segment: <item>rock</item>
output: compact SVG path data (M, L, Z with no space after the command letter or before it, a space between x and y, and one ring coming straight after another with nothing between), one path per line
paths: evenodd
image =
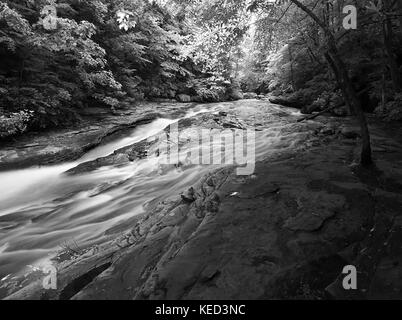
M214 119L218 124L224 128L230 128L241 129L245 129L246 127L244 123L235 117L228 117L223 119L221 118ZM222 115L221 115L219 116L224 116ZM227 114L226 115L227 117Z
M138 108L138 110L133 110L130 104L131 110L123 108L116 109L116 113L109 112L101 115L101 117L86 117L83 119L80 127L76 127L39 132L30 132L22 136L8 142L3 142L2 150L0 152L0 171L15 169L25 168L38 165L42 166L52 164L52 165L65 162L72 162L80 158L87 152L103 143L116 139L126 132L137 126L147 124L160 117L160 113L154 112L158 107L158 112L161 108L153 103L143 103L144 108ZM173 108L169 107L167 114L171 114L175 109L179 110L183 108L181 105ZM94 112L93 108L88 112Z
M219 111L219 116L221 116L225 117L229 114L227 112L221 111L220 113Z
M304 106L301 108L301 112L304 114L311 114L316 111L320 109L320 107L316 104L312 104L310 105Z
M199 103L203 102L203 99L199 96L191 96L191 101L194 102L199 102Z
M180 102L185 103L191 102L191 97L188 95L184 94L180 94L176 96L176 100Z
M270 98L269 97L269 101L274 104L282 105L288 107L296 108L300 109L303 106L301 102L293 96L288 97L282 96L275 96Z
M243 98L246 99L257 99L258 97L258 95L254 92L246 92L245 94L244 92Z
M210 173L199 181L191 180L192 187L182 194L169 194L144 207L144 211L133 224L126 224L132 230L126 244L118 239L99 245L98 253L76 258L69 264L58 265L59 291L54 291L54 299L63 297L64 288L71 288L77 281L91 275L91 282L77 288L73 299L182 299L186 300L207 299L308 299L326 298L324 288L335 279L345 265L354 263L338 253L357 242L356 251L362 249L365 239L376 244L381 254L386 250L400 250L401 236L396 232L391 238L387 234L371 237L369 233L374 221L388 230L399 230L402 220L393 227L383 217L395 218L400 207L399 194L394 194L395 200L383 208L375 203L388 204L391 198L380 200L378 192L371 194L367 186L350 169L344 161L350 157L351 148L338 139L331 139L330 144L322 143L305 149L298 142L322 140L299 132L325 128L323 124L312 121L297 125L293 120L289 127L277 127L284 141L279 145L270 147L278 150L278 159L257 162L254 175L247 177L237 176L233 168L226 168ZM395 265L398 252L389 251L389 257L385 255L372 284L377 285L378 298L385 297L382 286L389 279L392 285L399 279L400 267ZM257 101L234 103L238 109L230 110L246 123L250 114L244 106L255 105L256 118L263 120L269 106ZM197 127L220 128L212 115L199 115L195 118L181 120L180 127ZM18 289L8 299L35 298L32 286ZM37 282L38 298L43 290L42 277ZM138 147L130 147L126 150L135 151L134 156L143 156ZM396 240L385 247L383 242L396 236ZM99 187L101 191L114 185L108 183ZM232 117L217 117L222 121L230 121ZM293 152L298 144L303 152ZM339 118L333 127L340 124ZM183 135L183 142L189 136ZM396 276L388 278L388 273ZM289 151L282 151L290 146Z
M230 100L240 100L244 98L244 97L243 93L239 90L235 90L237 89L233 90L232 90L229 95Z
M299 231L312 232L318 230L329 219L336 215L345 205L345 199L342 195L330 194L322 191L315 193L310 193L308 199L298 199L297 202L299 207L299 211L297 215L286 220L284 226L284 227L293 231Z
M343 137L347 139L356 139L361 137L360 133L360 129L356 127L343 127L340 132Z
M193 187L191 187L191 188L186 191L188 192L183 193L181 196L182 200L187 203L192 203L196 200L195 196L195 192Z
M289 219L285 222L284 227L293 231L303 231L310 232L314 231L318 229L322 226L323 222L323 218L316 214L310 214L306 212L302 212L304 213L299 215L294 218Z
M91 161L82 163L75 167L65 172L65 174L70 176L75 175L83 174L94 171L102 167L109 166L116 166L126 164L132 161L127 154L120 153L116 153L107 157L101 158Z

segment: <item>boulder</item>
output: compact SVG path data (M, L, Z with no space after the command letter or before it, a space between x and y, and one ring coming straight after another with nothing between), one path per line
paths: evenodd
M180 94L176 96L176 100L180 102L185 103L191 102L191 97L188 95L184 94Z
M239 90L235 89L236 90L232 90L229 95L230 100L240 100L244 98L244 97L243 93Z
M183 202L187 203L191 203L195 201L196 200L195 195L195 191L193 187L190 187L186 192L181 195Z
M203 102L203 99L199 96L191 96L191 101L194 102L199 102L199 103Z
M284 96L274 96L270 98L269 97L269 101L274 104L283 105L281 106L296 108L300 109L302 106L302 105L301 101L299 101L293 96L286 97Z
M245 94L244 92L243 98L246 99L257 99L258 97L258 95L254 92L246 92Z

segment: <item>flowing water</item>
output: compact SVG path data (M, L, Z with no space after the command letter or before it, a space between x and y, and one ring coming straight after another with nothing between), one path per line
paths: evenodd
M151 177L155 175L156 159L143 159L123 168L104 168L92 173L78 176L69 176L64 173L82 163L106 156L121 148L151 137L179 119L157 119L151 123L137 127L125 137L93 149L76 161L53 166L36 167L0 173L0 280L6 275L22 271L35 262L54 255L65 244L73 243L84 247L102 240L109 231L117 232L116 228L123 230L130 225L130 221L143 211L143 204L169 191L178 190L191 180L193 176L174 171L165 176ZM208 110L199 107L187 113L186 117L192 117ZM105 188L109 191L102 192Z
M157 172L158 162L157 157L149 157L122 167L105 167L90 173L77 176L64 175L65 172L81 163L109 155L119 148L141 141L156 134L171 124L179 120L158 119L149 124L137 127L125 137L94 149L77 161L53 166L35 167L27 169L0 173L0 279L8 275L24 271L28 266L50 257L60 250L63 243L72 242L83 248L103 240L108 236L127 230L144 210L144 205L151 201L177 195L200 179L211 167L194 166L186 170L173 169L162 175ZM278 134L272 136L272 131L262 133L257 145L257 153L261 154L267 151L268 139L279 140ZM205 111L212 112L217 110L216 105L207 109L194 109L185 116L190 117Z

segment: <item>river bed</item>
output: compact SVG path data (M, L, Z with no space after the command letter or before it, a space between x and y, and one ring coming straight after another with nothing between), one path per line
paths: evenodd
M148 162L139 163L125 168L109 168L89 174L72 177L64 173L80 164L106 156L121 148L146 139L156 134L179 119L158 118L149 124L143 125L129 131L121 138L99 146L85 154L76 161L56 165L39 166L18 170L0 172L0 279L12 274L16 274L35 268L40 261L46 261L65 246L77 246L83 248L102 240L106 231L114 226L126 221L142 212L142 205L159 194L155 185L160 183L147 178L147 174L154 170L154 166ZM207 111L207 107L199 106L190 110L183 118L188 118ZM126 182L120 189L103 193L99 190L108 186L115 185ZM174 175L165 177L169 183L178 179Z
M300 114L296 111L262 101L252 100L198 106L183 118L161 119L121 135L119 139L103 144L74 163L1 173L3 192L9 194L1 200L0 223L0 297L13 299L322 299L329 295L342 298L344 294L338 290L338 277L346 263L355 265L372 280L362 285L366 296L384 297L383 284L392 283L387 291L397 294L401 288L394 276L400 274L400 263L388 264L398 259L401 230L400 213L402 175L400 157L401 143L374 123L371 128L374 154L379 171L357 167L360 141L354 119L323 117L299 123ZM228 133L239 128L255 129L255 171L247 176L236 174L236 166L225 164L192 164L162 165L160 156L153 152L155 145L142 140L163 129L165 138L177 121L180 129L179 143L184 151L197 147L187 143L188 138L197 137L197 129L212 129ZM50 264L57 269L57 289L48 291L43 285L43 267ZM376 268L366 263L366 259L374 259ZM384 274L375 270L390 270L386 274L388 280L383 280ZM347 248L365 248L352 252ZM152 151L144 157L143 150ZM111 155L102 157L121 147Z
M35 167L19 170L0 172L0 279L15 274L26 272L48 262L58 252L64 248L68 248L78 251L103 241L129 228L144 211L144 205L156 199L164 199L181 192L198 181L205 174L219 167L219 165L201 166L193 166L187 169L173 169L161 174L157 171L158 159L150 157L122 166L112 166L102 167L95 171L77 175L66 175L65 172L81 164L107 156L117 150L144 140L155 135L170 125L182 119L188 119L204 113L214 114L232 108L239 108L239 104L231 103L200 105L188 111L185 116L175 119L159 118L148 124L139 126L123 135L117 140L101 145L82 156L79 160L52 166ZM297 111L292 109L283 109L265 102L271 113L266 115L266 120L271 124L270 128L265 127L258 132L256 143L256 157L269 153L270 148L284 139L284 122L292 123L299 115ZM253 105L241 109L253 116Z

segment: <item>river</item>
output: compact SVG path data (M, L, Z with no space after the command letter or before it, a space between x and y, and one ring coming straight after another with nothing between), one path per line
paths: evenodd
M128 146L153 136L179 119L163 119L159 118L151 123L137 127L123 137L92 150L76 161L53 166L32 167L27 169L0 172L0 279L29 270L47 261L65 246L78 250L93 245L128 229L140 214L144 212L144 207L147 203L156 199L162 199L179 193L193 184L212 168L196 166L186 170L172 170L162 175L156 173L157 160L151 157L131 163L125 166L105 167L90 173L74 176L63 174L68 170L82 163L106 156L123 147ZM283 129L283 126L274 126L269 130L262 130L257 139L257 154L265 153L274 142L283 139L278 132ZM214 112L225 109L227 105L201 105L188 112L184 118L190 118L204 112ZM293 111L289 111L289 116L298 115ZM275 123L278 119L273 117L270 122ZM271 109L278 111L277 106ZM266 143L271 139L271 144Z

